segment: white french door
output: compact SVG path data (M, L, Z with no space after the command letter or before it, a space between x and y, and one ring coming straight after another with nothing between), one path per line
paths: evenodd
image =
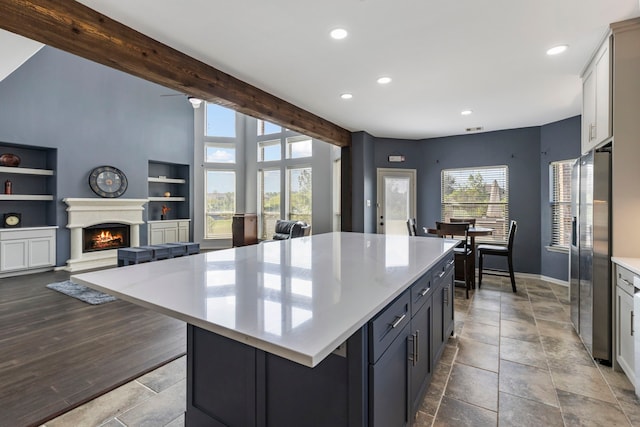
M404 235L408 234L406 223L407 219L416 217L416 170L412 169L400 169L378 168L377 173L377 233L382 234Z

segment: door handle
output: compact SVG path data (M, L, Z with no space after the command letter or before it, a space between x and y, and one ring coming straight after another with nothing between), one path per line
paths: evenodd
M419 360L419 330L416 330L414 344L415 349L414 358L414 366Z

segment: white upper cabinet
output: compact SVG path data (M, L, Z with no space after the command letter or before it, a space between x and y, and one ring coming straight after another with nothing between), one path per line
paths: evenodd
M611 101L610 36L607 36L583 74L583 103L582 126L582 154L586 153L611 137Z

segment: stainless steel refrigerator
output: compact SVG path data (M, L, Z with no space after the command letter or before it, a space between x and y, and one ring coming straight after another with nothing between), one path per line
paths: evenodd
M597 151L592 151L577 160L572 171L572 230L570 254L570 285L571 319L574 326L593 358L604 364L609 364L612 359L612 318L611 313L612 305L610 219L611 193L611 149L608 147Z

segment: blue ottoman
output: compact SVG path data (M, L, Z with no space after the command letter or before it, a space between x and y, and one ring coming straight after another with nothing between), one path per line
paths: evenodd
M133 248L119 248L117 251L118 266L124 266L134 264L138 264L144 262L149 262L153 260L153 253L151 250L142 248L135 247Z
M199 243L191 242L177 242L180 244L184 245L186 249L186 254L189 255L196 254L200 253L200 248Z
M140 246L140 248L146 249L152 251L152 260L154 261L172 258L173 256L171 253L171 248L165 247L158 245L149 245L147 246Z
M186 247L182 244L176 243L164 243L166 244L155 245L157 246L170 249L171 257L178 257L186 255L187 253Z

